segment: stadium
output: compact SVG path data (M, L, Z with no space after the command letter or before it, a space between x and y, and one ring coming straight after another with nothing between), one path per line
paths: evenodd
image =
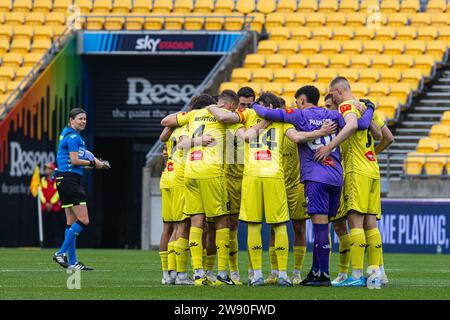
M39 0L0 0L0 299L5 300L103 300L450 300L450 59L450 3L446 0ZM244 157L238 191L237 212L230 212L230 200L220 200L224 214L213 215L215 240L206 239L213 227L206 209L200 212L183 190L199 188L204 208L213 206L218 198L231 198L230 186L217 190L188 186L188 181L199 184L195 169L174 195L184 194L181 214L185 220L163 220L165 212L179 204L163 185L181 141L188 141L186 163L204 159L217 144L214 138L205 142L202 131L192 129L194 121L214 122L227 130L236 124L235 134L244 131L243 145L248 148L247 131L263 123L284 130L281 138L270 129L257 143L256 160L277 160L279 177L287 179L287 169L297 167L296 188L304 171L301 145L321 150L343 134L351 118L358 122L347 142L367 136L365 159L376 172L376 189L352 188L350 199L376 194L368 206L381 205L374 229L355 226L350 219L352 212L364 212L373 219L376 211L343 209L348 248L343 250L343 240L331 223L318 250L318 223L302 218L304 243L298 245L296 219L255 222L245 211L260 199L250 191ZM61 135L77 108L83 108L88 121L80 139L98 159L85 158L83 166L97 168L97 161L108 160L109 170L84 171L81 181L87 199L74 207L86 207L90 218L74 231L78 257L95 270L70 273L56 264L74 267L73 263L56 259L54 254L67 241L71 228L60 205L54 213L45 205L43 180L52 164L58 165L60 145L67 136ZM345 120L339 132L305 141L298 126L257 120L266 118L257 111L306 114L305 109L318 107ZM287 186L270 182L265 188L265 215L284 196L283 214L292 214ZM299 285L313 273L317 261L327 261L327 285ZM354 270L362 269L364 285L342 288L329 284L344 271L346 279L354 278ZM282 162L281 145L297 133L296 162ZM186 236L162 240L168 224L190 221ZM304 214L321 216L320 212L310 212L311 193L294 191L293 195L302 197ZM346 181L353 171L346 165L338 195L347 202ZM212 164L221 174L207 178L220 184L228 163ZM222 218L235 213L235 230L216 222ZM374 280L379 266L385 272L382 285ZM329 157L321 165L325 167L341 167ZM359 120L371 113L366 129L361 129ZM342 163L347 163L357 151L346 151ZM216 284L229 271L233 281ZM336 100L347 90L356 101L346 99ZM334 112L327 106L327 96L336 106ZM254 240L255 225L259 225L259 241ZM201 98L215 102L196 106ZM235 106L225 111L221 100ZM180 272L189 276L177 283ZM384 135L375 139L376 128ZM260 172L271 168L267 161ZM261 284L255 275L262 270ZM359 268L356 260L362 259L364 266ZM177 271L180 260L186 267ZM237 151L235 139L231 145Z

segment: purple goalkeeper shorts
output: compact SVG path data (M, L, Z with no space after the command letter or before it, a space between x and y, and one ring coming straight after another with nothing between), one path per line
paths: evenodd
M307 205L307 211L308 215L319 214L327 215L330 217L335 217L337 213L340 204L341 186L335 186L318 182L309 181L305 181L304 186L305 194Z

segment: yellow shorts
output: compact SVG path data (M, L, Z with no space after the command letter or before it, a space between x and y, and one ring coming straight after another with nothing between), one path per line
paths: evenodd
M246 222L257 223L263 223L263 211L265 215L265 220L267 224L274 224L288 222L289 218L286 193L284 179L255 177L249 176L244 176L242 184L242 195L241 208L239 216L239 220Z
M178 186L180 187L166 188L161 189L162 203L162 218L163 222L180 222L188 218L184 213L185 197L184 186Z
M232 214L239 214L240 210L241 201L242 179L237 178L233 177L227 177L226 181L229 201L229 213Z
M347 214L350 210L354 210L362 214L376 215L379 220L381 217L381 212L380 179L374 179L354 172L350 172L345 175L344 182L344 202L346 205L346 210Z
M342 218L346 218L347 216L347 206L348 198L347 200L344 196L344 192L342 190L340 198L340 204L338 210L338 212L336 216L330 218L330 222L334 222L341 219Z
M208 218L212 218L228 214L227 207L228 198L225 180L222 176L217 178L205 179L197 179L185 178L185 213L188 215L204 214Z
M305 197L304 192L304 184L300 183L292 189L286 189L288 205L289 210L290 214L290 218L293 220L302 220L310 218L307 214L307 206Z

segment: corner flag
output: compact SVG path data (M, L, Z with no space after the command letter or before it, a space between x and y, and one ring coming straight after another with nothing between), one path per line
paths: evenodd
M32 177L30 185L30 190L34 198L35 197L36 197L38 193L38 188L40 185L40 179L39 166L36 166L35 170Z

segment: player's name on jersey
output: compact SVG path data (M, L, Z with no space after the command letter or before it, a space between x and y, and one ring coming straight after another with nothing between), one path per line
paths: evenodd
M216 118L213 116L199 116L194 118L194 121L207 122L217 122Z

